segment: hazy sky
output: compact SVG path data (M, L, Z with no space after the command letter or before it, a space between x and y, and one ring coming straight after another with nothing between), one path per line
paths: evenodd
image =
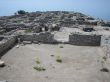
M103 19L110 20L110 0L1 0L0 3L0 16L9 15L11 15L18 10L23 9L21 10L30 11L55 11L59 10L72 11L76 11L84 13L88 15L90 15L98 18L98 17Z

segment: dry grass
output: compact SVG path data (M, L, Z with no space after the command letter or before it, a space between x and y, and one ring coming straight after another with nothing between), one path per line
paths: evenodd
M43 71L47 70L43 67L41 66L32 67L36 70L39 71Z
M60 56L56 56L56 61L60 63L62 63L62 60Z

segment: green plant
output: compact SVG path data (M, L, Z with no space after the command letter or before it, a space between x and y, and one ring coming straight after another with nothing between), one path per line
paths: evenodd
M105 56L103 58L105 62L107 59L107 57Z
M32 29L27 29L26 28L25 33L29 33L32 32Z
M40 58L36 58L36 63L39 64L41 63L39 59Z
M45 71L46 69L45 68L40 66L33 67L35 70L40 71Z
M23 10L20 10L16 12L20 15L22 15L27 13Z
M60 48L65 48L62 46L60 46Z
M62 60L60 56L57 56L56 59L57 62L62 63Z

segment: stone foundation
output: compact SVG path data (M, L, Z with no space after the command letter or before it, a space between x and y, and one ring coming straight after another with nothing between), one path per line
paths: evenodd
M21 41L28 41L35 42L48 43L54 43L58 42L54 40L54 34L52 34L48 32L43 32L45 33L34 33L22 35L20 37Z
M16 41L17 40L15 36L10 36L8 37L9 36L6 37L2 40L0 42L0 55L1 57L2 53L14 46L14 45Z
M100 46L101 36L102 35L93 35L89 34L85 35L87 34L74 33L74 34L69 35L69 43L74 45L85 46Z

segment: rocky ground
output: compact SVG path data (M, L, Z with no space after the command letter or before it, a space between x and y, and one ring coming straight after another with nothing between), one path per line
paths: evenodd
M99 47L80 46L77 46L66 44L48 45L50 44L28 44L24 46L16 46L5 54L1 59L4 61L5 61L6 65L4 68L0 68L0 80L6 80L10 82L110 82L110 73L108 72L101 72L100 70L102 67L101 60L104 55L104 54L101 48ZM33 67L37 66L39 65L45 68L47 70L43 71L38 71L33 68ZM56 61L58 55L60 57L62 61L61 63L60 63ZM38 60L39 58L40 64L36 63L37 58ZM110 67L110 65L107 66Z
M21 44L14 47L3 56L0 60L5 61L6 66L2 68L0 68L0 81L5 80L9 81L10 82L110 82L110 61L107 60L110 58L106 59L105 55L109 55L103 51L102 47L78 46L66 44L43 44L37 43L39 44L29 44L23 45ZM110 22L106 22L102 20L96 20L95 18L85 15L81 13L60 11L51 11L49 12L34 12L22 14L16 14L12 16L8 16L0 17L0 35L4 36L17 35L32 33L44 33L49 32L53 34L54 34L54 39L59 42L69 42L69 35L72 33L83 33L84 35L88 33L91 35L93 34L98 35L105 35L109 36L110 34ZM109 38L103 40L108 43L104 45L106 49L110 48L105 46L109 45L109 43ZM87 31L83 30L86 29ZM20 43L22 42L17 41ZM104 68L104 70L101 69ZM89 28L89 32L88 31Z
M46 12L33 12L22 14L17 14L10 16L4 16L0 17L0 34L3 35L10 35L18 29L25 29L29 28L30 29L35 33L37 32L38 33L42 31L42 28L45 28L47 32L48 31L57 31L62 27L77 28L78 28L79 25L86 25L90 27L90 26L94 27L93 26L101 25L99 26L104 26L105 28L105 29L109 30L110 24L110 22L105 22L105 21L100 19L96 19L92 17L78 12L74 12L60 11L50 11Z

